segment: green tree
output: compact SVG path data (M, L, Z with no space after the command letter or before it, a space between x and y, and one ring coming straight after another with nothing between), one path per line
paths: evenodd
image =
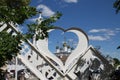
M20 39L20 35L15 35L17 36L13 35L12 35L6 32L7 31L4 31L0 32L0 34L0 79L3 80L2 78L5 78L3 77L4 73L4 72L1 68L2 67L7 64L7 62L13 59L13 57L14 57L18 54L20 49L21 49L20 44L21 43Z
M18 23L16 24L20 24L24 23L25 20L32 16L36 15L36 12L37 14L36 8L29 6L30 0L0 0L0 23L1 23L0 27L1 27L5 24L9 24L9 22L11 22L15 24ZM1 32L0 33L0 61L1 59L0 63L0 67L4 66L8 60L11 60L13 56L16 56L20 49L19 45L20 43L21 35L13 36L13 35L8 33L4 31L3 31ZM9 26L11 25L7 25L7 28L11 27Z
M119 68L117 69L116 69L113 71L112 72L110 75L110 77L111 79L109 80L120 80L120 68ZM116 58L113 58L114 62L114 67L117 68L118 66L119 64L120 66L120 60Z
M116 0L113 5L113 6L116 10L116 13L119 13L120 9L120 0ZM120 46L118 46L117 49L120 49Z
M20 40L20 36L18 35L14 36L16 35L12 35L4 31L3 31L1 32L0 33L0 67L1 67L6 64L8 60L11 60L14 56L18 55L15 53L18 53L21 48L20 45L21 41Z
M120 46L118 46L117 49L120 49Z
M120 63L119 59L115 58L113 58L114 62L115 69L118 65L120 65Z
M30 0L0 0L0 22L5 22L3 23L11 22L12 20L13 23L22 24L25 20L26 19L27 19L32 16L36 15L37 11L35 10L37 9L31 6L29 6Z
M116 10L116 13L118 13L120 9L120 0L116 0L113 5L113 6Z
M0 67L4 66L8 60L10 60L14 57L12 56L16 56L20 49L19 43L20 44L21 42L20 41L21 39L24 40L27 38L31 39L36 32L37 30L38 34L36 34L36 40L41 39L45 39L43 38L48 37L48 32L47 32L49 29L54 27L53 24L55 22L60 18L61 15L58 11L56 14L49 18L44 19L41 23L41 24L34 23L32 24L28 24L28 32L25 34L18 33L18 35L17 36L13 36L13 35L4 31L0 32L0 61L1 59L0 63ZM25 20L30 18L30 17L34 16L38 13L35 7L30 6L29 3L30 5L30 0L0 0L0 23L3 23L0 26L1 27L5 24L7 24L7 27L10 28L11 28L10 22L12 22L14 24L23 24Z

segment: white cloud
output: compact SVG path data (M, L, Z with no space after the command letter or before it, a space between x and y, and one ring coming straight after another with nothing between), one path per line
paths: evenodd
M117 31L118 30L112 29L114 30L108 29L93 29L88 32L90 33L94 33L98 35L103 35L101 36L92 36L94 35L90 36L89 36L91 40L97 40L101 41L110 39L111 37L116 35Z
M114 36L116 33L116 31L111 30L107 30L109 31L106 31L107 35Z
M65 2L70 3L77 3L79 1L77 0L64 0Z
M37 10L42 12L42 16L49 17L55 14L55 12L53 11L48 7L45 5L41 4L37 6Z
M103 36L105 37L101 36L96 36L90 35L88 36L90 40L99 41L103 41L109 39L109 36Z
M37 22L35 21L39 18L31 18L33 19L28 19L28 21L33 22Z
M103 32L107 31L107 29L93 29L88 32L92 33Z
M116 28L116 30L120 30L120 28Z
M73 39L68 39L69 42L73 42Z
M116 30L115 28L116 32L120 32L120 28L116 28Z
M97 33L101 32L106 34L109 35L115 35L115 30L105 29L93 29L88 32L93 33Z

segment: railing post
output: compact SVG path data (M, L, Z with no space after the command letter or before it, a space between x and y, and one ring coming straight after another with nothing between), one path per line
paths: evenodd
M17 69L18 63L17 55L15 58L15 80L17 80L17 75L18 77L17 73Z

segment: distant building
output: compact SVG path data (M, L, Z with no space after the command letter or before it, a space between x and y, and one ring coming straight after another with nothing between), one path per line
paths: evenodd
M54 54L59 58L60 58L63 63L65 62L67 58L71 53L74 49L73 47L66 43L68 42L64 41L64 44L63 42L62 47L58 46L56 46L56 52Z

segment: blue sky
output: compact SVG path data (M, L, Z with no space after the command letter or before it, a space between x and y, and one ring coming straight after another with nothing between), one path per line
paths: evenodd
M101 47L100 51L105 55L111 55L109 56L120 58L120 50L118 50L116 49L119 44L120 46L120 13L116 14L115 13L115 9L113 8L113 4L115 0L32 0L31 6L32 5L38 8L37 9L42 11L42 16L44 17L42 18L51 16L57 11L61 12L63 15L55 24L55 25L66 29L72 27L76 27L80 28L86 32L89 38L89 44L94 46L94 47L98 46L102 46ZM55 46L59 43L57 42L62 43L64 40L64 36L69 40L67 41L73 40L75 45L77 43L77 39L76 35L69 33L62 34L63 32L61 31L57 31L59 32L51 32L50 34L49 45L50 45L49 47L52 52L54 52L55 48ZM34 22L34 19L30 19L33 20ZM60 37L61 36L63 37ZM61 41L58 41L59 40Z

